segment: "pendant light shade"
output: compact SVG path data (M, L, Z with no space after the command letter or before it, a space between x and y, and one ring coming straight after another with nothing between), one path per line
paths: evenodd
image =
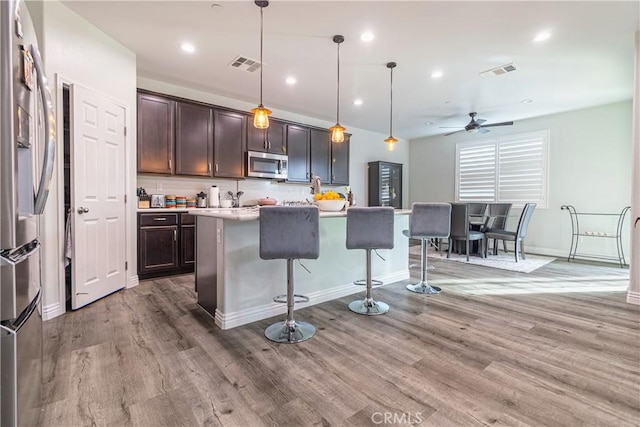
M263 1L255 0L255 4L260 7L260 18L261 22L260 33L260 102L257 108L252 109L251 111L254 116L254 127L260 129L267 129L269 126L269 116L272 112L272 111L264 107L262 100L263 100L263 28L263 9L269 5L269 1Z
M394 151L396 147L396 143L399 141L394 137L392 136L393 116L393 69L398 65L394 62L390 62L386 64L386 67L390 69L390 128L389 137L384 140L387 145L387 149L390 151Z
M344 140L344 131L347 129L341 125L340 125L339 121L340 89L340 44L345 41L343 35L335 35L333 38L333 42L337 44L337 115L336 124L329 129L331 132L331 141L334 143L342 143Z

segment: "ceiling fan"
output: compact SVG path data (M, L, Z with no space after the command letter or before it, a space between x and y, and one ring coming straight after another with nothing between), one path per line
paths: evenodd
M491 127L502 126L513 125L513 121L503 122L484 125L482 124L487 121L484 119L474 119L477 114L476 112L472 112L468 114L471 118L471 121L467 125L460 129L446 134L444 135L447 136L460 132L465 131L469 133L486 133L490 131L484 128ZM440 128L446 128L445 126Z

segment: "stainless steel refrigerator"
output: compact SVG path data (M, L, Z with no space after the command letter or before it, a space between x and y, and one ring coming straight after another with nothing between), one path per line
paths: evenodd
M42 362L41 265L40 244L38 217L44 210L54 162L55 146L55 127L51 98L38 47L34 27L26 6L23 2L14 0L0 0L0 395L0 426L37 426L41 410Z

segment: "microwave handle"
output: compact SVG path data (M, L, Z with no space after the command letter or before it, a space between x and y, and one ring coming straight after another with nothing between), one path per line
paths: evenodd
M43 213L49 191L54 165L56 142L56 130L53 105L50 91L39 51L36 45L32 45L30 50L33 59L37 74L37 79L44 111L44 124L46 136L46 140L44 156L44 163L39 182L37 194L35 200L34 213L39 215Z

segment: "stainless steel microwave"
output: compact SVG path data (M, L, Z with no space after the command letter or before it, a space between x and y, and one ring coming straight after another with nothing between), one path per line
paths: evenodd
M279 179L287 179L288 173L288 156L276 154L250 151L247 151L247 162L246 175L249 177L253 177Z

